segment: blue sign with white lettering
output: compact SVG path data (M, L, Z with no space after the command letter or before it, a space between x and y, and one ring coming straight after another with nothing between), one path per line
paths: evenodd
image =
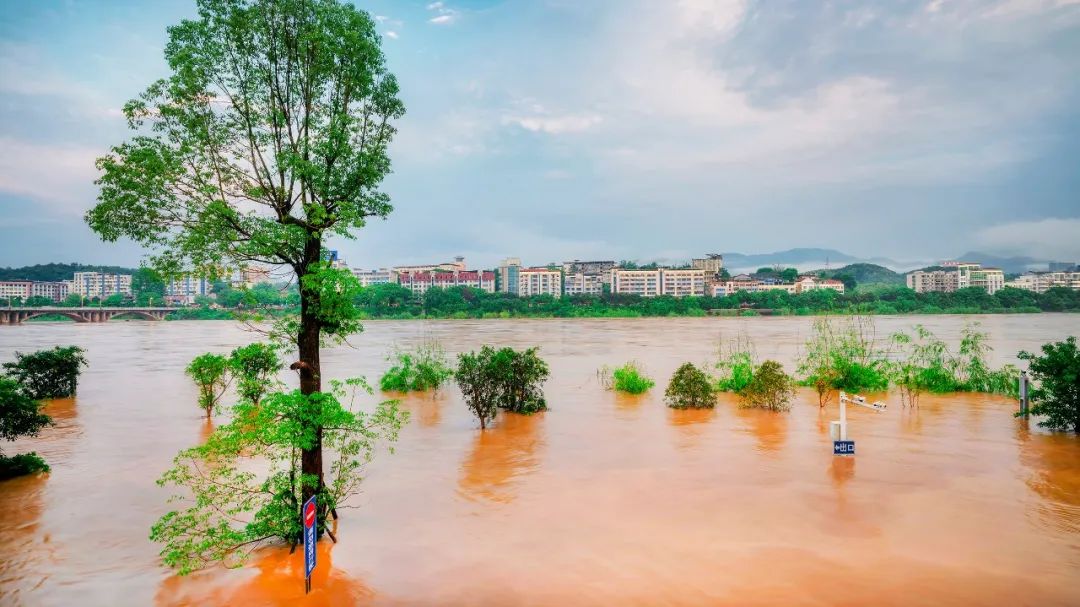
M833 441L834 455L855 455L855 441L851 440L837 440Z
M312 572L316 565L316 533L317 525L316 496L313 495L305 504L302 510L302 521L304 528L305 568L305 577L310 578Z

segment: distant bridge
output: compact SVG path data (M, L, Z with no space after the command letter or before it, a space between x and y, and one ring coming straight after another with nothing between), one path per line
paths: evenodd
M99 322L105 322L117 316L124 315L134 316L146 320L163 320L166 315L176 310L176 308L158 307L11 307L9 308L0 308L0 325L15 325L35 317L52 314L64 316L80 323Z

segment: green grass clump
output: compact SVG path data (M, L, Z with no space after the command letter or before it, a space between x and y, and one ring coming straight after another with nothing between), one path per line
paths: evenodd
M453 371L440 344L435 341L421 345L412 351L395 350L387 359L396 363L380 378L380 388L384 391L393 391L402 392L436 390L452 377Z
M616 369L612 372L611 386L613 390L634 394L641 394L652 388L656 383L646 376L641 368L634 362L629 362Z

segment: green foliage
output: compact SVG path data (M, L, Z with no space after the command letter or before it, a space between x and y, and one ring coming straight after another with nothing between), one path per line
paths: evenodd
M1052 430L1080 432L1080 349L1078 349L1076 337L1068 337L1065 341L1043 344L1040 354L1023 351L1017 357L1028 362L1033 384L1030 394L1030 399L1033 404L1029 412L1044 417L1038 425Z
M715 404L715 395L714 388L706 373L694 365L688 362L679 367L672 376L665 391L665 399L669 407L677 409L698 408L713 408Z
M906 405L917 406L921 393L974 392L992 393L1018 397L1018 369L1012 365L1006 365L1000 369L994 370L989 368L987 358L990 348L986 344L987 334L978 330L978 323L969 323L964 326L959 352L954 355L945 343L919 324L914 327L914 336L900 331L891 337L899 349L897 360L890 364L890 376L901 392L902 399Z
M722 348L715 365L716 373L715 389L719 391L740 393L749 385L753 377L754 361L753 343L746 337L742 337L733 344L729 344L726 349Z
M641 394L652 388L656 384L653 380L646 376L644 372L636 362L631 361L615 369L611 374L611 385L614 390L624 392L631 394Z
M383 391L393 391L402 392L436 390L452 377L454 372L450 366L442 346L437 342L427 342L410 351L395 350L387 359L396 362L380 379L380 386Z
M20 383L30 397L34 399L53 398L65 398L75 394L81 369L88 365L84 350L77 346L57 347L51 349L38 351L30 354L15 353L16 361L3 364L4 370Z
M40 429L52 423L51 417L41 412L41 403L31 396L19 382L9 377L0 376L0 440L13 441L21 437L37 435ZM48 466L36 454L16 455L9 458L0 451L0 479L4 479L49 470Z
M550 374L546 363L536 355L538 348L530 348L520 352L507 347L496 350L490 346L483 346L480 351L460 354L454 377L462 391L467 405L480 421L482 430L494 417L498 407L516 413L529 414L547 409L541 386Z
M743 405L747 407L761 408L773 411L786 411L790 409L790 400L794 393L794 380L784 372L780 363L772 360L766 360L754 369L752 378L748 385L738 393L743 397Z
M212 415L229 384L229 361L223 356L210 353L206 353L194 358L185 370L186 374L195 382L199 390L198 405L205 410L207 418Z
M0 480L4 480L20 476L49 472L51 470L47 463L39 456L34 452L23 454L17 454L10 457L0 454Z
M797 372L804 377L801 384L814 387L819 396L819 406L824 406L831 398L833 389L851 392L876 391L886 389L889 381L888 368L884 353L877 349L873 319L867 316L854 316L841 321L824 318L815 319L812 326L812 334L806 343L803 355L799 362Z
M273 345L260 343L253 343L246 346L238 347L232 351L227 361L228 371L237 381L237 392L240 397L256 405L260 403L263 396L277 385L277 373L282 369L282 364L277 354L277 350ZM216 362L212 366L216 368Z
M259 406L245 400L235 407L234 421L215 430L204 445L182 451L157 483L163 486L174 486L182 490L171 499L184 507L167 513L151 529L151 540L165 544L161 552L164 562L184 574L214 563L238 567L253 550L269 541L297 542L301 540L300 507L306 492L315 491L327 511L338 508L360 488L364 466L371 461L379 445L395 441L409 414L399 409L396 401L381 401L370 414L357 410L356 393L371 394L371 390L361 378L332 383L332 391L306 395L298 391L270 393ZM320 443L331 457L324 484L317 476L301 473L301 453ZM319 516L320 531L326 527L326 517ZM252 472L252 462L258 462L261 473Z

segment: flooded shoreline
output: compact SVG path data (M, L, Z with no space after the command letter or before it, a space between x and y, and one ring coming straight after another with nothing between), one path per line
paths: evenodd
M925 395L918 410L901 409L898 394L886 394L889 410L848 412L859 455L835 459L828 443L828 422L838 416L835 403L820 412L814 392L800 388L789 414L741 409L726 395L713 411L671 411L662 404L663 385L680 362L710 360L721 338L751 337L759 357L779 359L791 371L812 318L567 319L464 321L367 321L365 332L323 355L325 373L334 378L362 375L377 381L389 348L437 338L451 354L486 344L539 347L553 374L544 389L552 410L529 417L500 414L493 428L481 433L454 388L402 399L412 416L393 454L379 453L360 493L341 514L337 545L322 541L313 594L303 597L302 556L283 547L261 551L241 570L212 569L179 579L162 566L147 536L152 522L167 510L167 492L153 483L178 451L203 440L208 430L182 368L199 352L227 350L255 339L236 324L185 322L85 325L40 323L0 329L0 361L20 352L64 343L84 346L91 360L76 397L47 404L58 425L16 445L46 457L52 474L0 483L0 545L12 558L0 563L0 603L19 605L301 605L820 604L1077 604L1080 591L1080 438L1048 434L1012 416L1016 403L996 395ZM1026 316L912 316L876 318L878 338L919 323L954 345L966 320L977 320L989 335L994 365L1015 362L1015 353L1080 332L1080 315L1046 314ZM605 392L595 378L597 368L637 359L658 383L651 392L637 397Z

